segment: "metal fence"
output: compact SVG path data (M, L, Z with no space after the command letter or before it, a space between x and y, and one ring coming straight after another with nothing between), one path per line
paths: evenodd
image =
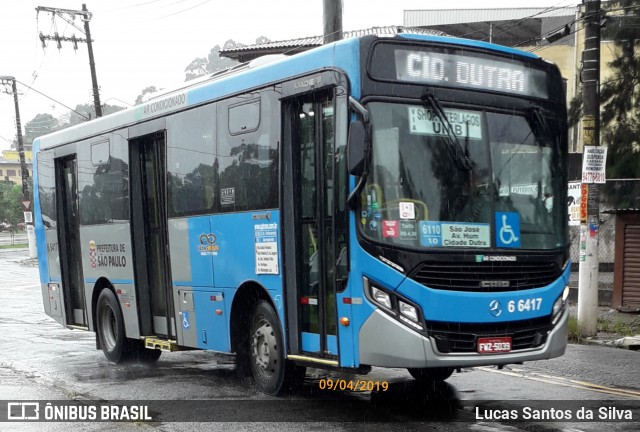
M606 213L607 210L617 209L640 208L640 179L626 179L624 180L609 180L606 184L598 185L598 189L600 205L600 218L598 250L599 254L599 289L600 293L599 302L603 305L609 305L613 286L613 274L615 255L615 224L616 218L615 214ZM572 269L570 287L578 288L579 252L579 226L569 226L571 245L571 251Z

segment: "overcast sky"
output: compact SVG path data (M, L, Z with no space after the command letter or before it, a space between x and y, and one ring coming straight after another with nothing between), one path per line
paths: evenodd
M86 0L87 9L93 14L90 24L101 102L121 105L132 104L144 88L151 85L167 88L175 87L184 81L184 69L195 57L205 57L216 43L221 46L229 39L251 45L259 35L275 40L322 35L322 0ZM19 81L72 108L81 103L92 103L91 81L86 43L80 43L76 52L69 42L64 42L60 51L51 40L46 49L42 48L38 34L84 37L81 31L58 18L54 21L49 13L36 13L37 6L82 10L82 0L21 0L4 3L0 18L0 76L13 76ZM465 9L480 7L478 0L452 0L447 2L419 0L343 0L343 26L346 31L376 26L403 25L403 10L456 8ZM39 113L49 113L57 117L68 115L68 109L18 83L21 119L23 125ZM0 85L0 150L8 149L16 133L13 97L2 92ZM484 0L481 7L546 7L575 6L580 0ZM74 24L80 29L84 29L79 17Z

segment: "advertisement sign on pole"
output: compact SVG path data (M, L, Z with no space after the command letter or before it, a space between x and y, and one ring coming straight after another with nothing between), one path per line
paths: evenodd
M595 183L602 184L606 183L606 176L605 169L606 163L607 147L595 146L585 146L583 155L582 178L582 183Z

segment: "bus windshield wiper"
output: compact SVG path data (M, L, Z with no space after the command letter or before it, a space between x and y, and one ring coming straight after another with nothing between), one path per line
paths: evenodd
M537 138L539 133L543 140L550 144L554 142L552 130L543 114L542 115L542 110L538 107L532 107L531 110L532 118L531 122L536 136L536 141L539 142ZM544 147L544 142L539 145Z
M434 114L439 118L446 132L445 136L452 154L454 161L459 164L462 169L469 171L473 169L472 164L462 146L457 136L454 132L453 127L448 119L440 102L433 94L425 94L422 99L424 105L426 105L433 110Z

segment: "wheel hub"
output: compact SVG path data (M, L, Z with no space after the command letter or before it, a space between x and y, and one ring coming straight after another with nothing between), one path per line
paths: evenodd
M253 358L255 363L265 374L270 375L274 373L277 361L277 350L276 339L271 326L268 322L262 321L253 334L251 345Z
M109 307L105 307L101 312L100 320L102 329L102 334L104 339L104 343L106 344L108 349L111 350L116 346L116 331L115 316L113 310Z

